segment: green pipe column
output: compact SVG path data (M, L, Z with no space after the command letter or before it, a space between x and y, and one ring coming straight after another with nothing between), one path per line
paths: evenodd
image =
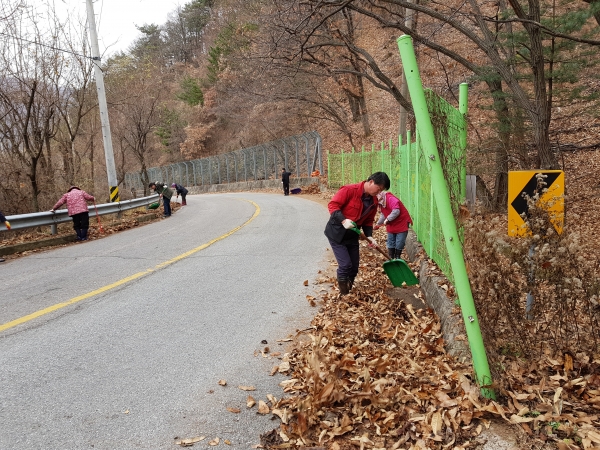
M341 184L342 186L345 184L344 179L344 152L342 148L341 151Z
M328 185L331 185L331 169L330 171L331 165L331 159L329 150L327 150L327 169L328 167L327 175ZM201 175L202 173L202 167L201 169ZM255 177L256 175L256 170L255 172Z
M450 261L455 280L455 284L459 299L464 322L471 350L475 374L483 396L490 398L495 398L494 390L485 387L491 385L492 381L487 358L465 265L463 253L451 207L449 195L438 152L433 129L427 106L411 37L405 35L398 38L397 42L408 86L419 131L424 157L429 159L431 171L431 181L435 194L435 198Z
M356 166L355 162L356 158L355 149L356 148L352 147L352 153L351 157L352 165L352 183L356 183Z
M460 147L463 152L463 157L461 160L460 199L460 200L463 205L466 200L466 158L467 136L467 122L468 102L467 104L468 96L468 83L461 83L459 86L459 111L463 116L464 121L460 133Z

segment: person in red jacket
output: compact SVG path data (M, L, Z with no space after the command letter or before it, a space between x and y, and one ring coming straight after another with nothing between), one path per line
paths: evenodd
M337 276L340 294L344 295L349 293L359 269L359 236L362 231L369 241L370 246L376 245L372 235L374 219L377 211L377 194L390 188L390 180L386 172L375 172L367 180L360 183L342 186L329 202L328 206L330 217L324 232L330 243L333 252L338 263Z
M409 212L400 200L390 192L381 192L377 197L381 214L377 223L374 228L376 230L382 226L386 226L387 236L387 248L390 259L400 258L403 249L404 249L409 227L412 222Z
M69 216L73 219L73 226L77 235L77 240L82 241L86 241L88 238L89 220L89 212L87 204L87 201L95 201L95 197L75 186L71 186L67 192L57 202L50 211L54 213L55 210L66 203Z

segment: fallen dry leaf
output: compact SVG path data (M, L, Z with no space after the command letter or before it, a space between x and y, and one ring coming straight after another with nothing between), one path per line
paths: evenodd
M254 386L247 386L239 385L238 388L245 391L254 391L256 390Z
M259 400L257 413L264 415L269 413L270 411L269 407L268 406L264 401L260 400Z
M228 407L226 408L229 412L236 413L240 413L241 411L240 409L233 407Z
M199 436L197 437L189 438L176 441L175 442L176 445L179 445L183 447L187 447L192 446L196 443L207 438L204 436Z
M226 380L222 379L218 381L218 384L222 386L226 386L227 384Z

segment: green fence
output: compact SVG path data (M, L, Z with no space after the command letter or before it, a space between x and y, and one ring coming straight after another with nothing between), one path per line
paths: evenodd
M390 176L391 184L390 191L400 198L409 211L414 222L413 229L428 255L432 258L453 284L454 279L434 198L428 163L420 146L417 129L416 139L410 144L403 144L401 138L382 143L378 149L374 145L367 151L363 148L359 151L343 152L336 154L328 153L328 183L330 188L338 188L345 184L356 183L365 180L371 174L378 171L384 171ZM451 197L452 209L458 229L462 230L458 221L460 206L464 199L464 180L466 157L465 147L461 143L461 134L464 129L464 116L454 107L431 91L427 90L426 95L428 108L431 114L445 177ZM412 141L410 133L404 141Z
M413 143L409 133L406 137L407 144L389 142L387 149L382 142L381 149L328 155L328 174L330 187L335 187L364 180L371 173L382 170L387 172L391 180L391 191L398 195L410 212L414 222L414 230L427 253L438 265L455 286L472 355L475 374L482 393L485 397L496 398L491 386L492 380L468 277L462 249L464 237L459 219L466 192L466 125L467 83L460 84L459 111L431 91L424 92L412 43L410 36L400 36L397 41L417 124L415 139Z

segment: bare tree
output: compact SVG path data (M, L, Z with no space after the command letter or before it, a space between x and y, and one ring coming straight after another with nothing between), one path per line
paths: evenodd
M0 117L4 118L0 124L0 130L3 140L4 149L11 158L14 170L23 174L30 189L31 207L33 211L40 211L39 197L45 183L51 175L52 154L51 141L56 134L59 120L58 108L60 93L55 88L60 77L59 64L62 58L57 43L49 45L47 40L42 46L40 37L45 35L41 31L34 10L23 7L10 20L3 23L2 33L11 37L0 50ZM53 39L51 35L47 34L46 39Z
M109 108L112 119L112 132L115 137L117 154L116 159L118 184L124 181L125 173L133 167L137 166L146 187L148 180L147 170L151 165L154 158L154 165L158 165L158 146L154 132L160 123L161 106L165 100L165 88L161 72L150 63L141 67L138 62L128 61L122 58L116 66L108 67L106 80ZM135 165L128 163L128 154L134 159Z

